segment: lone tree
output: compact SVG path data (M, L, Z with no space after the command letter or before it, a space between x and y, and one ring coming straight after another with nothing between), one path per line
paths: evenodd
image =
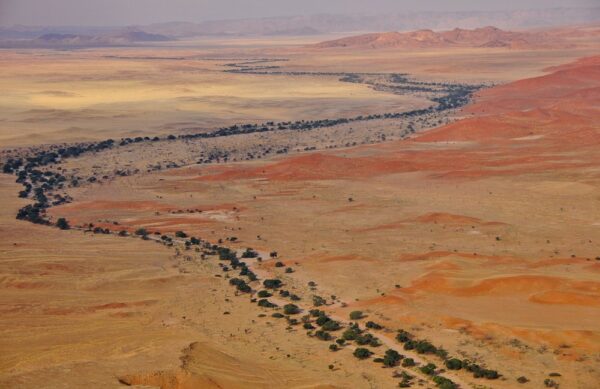
M70 228L70 226L65 218L59 218L56 223L56 226L62 230L69 230Z
M358 320L364 317L363 312L361 311L354 311L350 312L349 316L351 320Z

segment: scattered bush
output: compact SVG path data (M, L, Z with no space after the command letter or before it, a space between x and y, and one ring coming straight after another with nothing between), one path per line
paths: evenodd
M363 312L361 311L354 311L350 312L349 316L351 320L358 320L364 317Z

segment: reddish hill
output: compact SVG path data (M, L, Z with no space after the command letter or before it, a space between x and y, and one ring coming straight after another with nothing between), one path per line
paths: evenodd
M403 33L397 32L374 33L348 37L319 43L313 46L319 48L340 48L344 47L353 48L434 48L457 47L503 47L515 49L555 48L567 46L563 41L544 32L519 32L505 31L492 26L470 30L457 28L453 30L437 32L430 30L421 30Z

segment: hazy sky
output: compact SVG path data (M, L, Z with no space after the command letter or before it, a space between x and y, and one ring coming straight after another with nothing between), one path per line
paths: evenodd
M498 10L561 7L589 7L599 5L600 0L416 0L223 0L0 0L0 25L24 24L29 25L126 25L173 21L186 21L199 22L205 20L291 15L301 15L323 13L371 13L431 11Z

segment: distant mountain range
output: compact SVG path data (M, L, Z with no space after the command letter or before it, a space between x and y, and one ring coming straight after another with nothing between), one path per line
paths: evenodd
M505 31L495 27L486 27L469 30L457 28L447 31L435 32L431 30L419 30L412 32L391 32L364 34L319 43L311 46L317 48L429 48L464 47L498 47L516 49L532 49L565 47L569 45L555 36L542 32L519 32Z
M312 34L377 31L408 31L421 29L444 30L455 28L470 29L492 25L504 29L523 29L600 22L600 7L595 8L561 8L508 11L439 12L427 12L373 15L334 15L328 14L305 16L279 17L233 20L210 21L199 23L179 23L175 22L143 26L144 31L182 38L187 37L210 35L295 35L297 31L304 31L301 35Z
M196 23L188 22L171 22L124 28L120 27L34 27L22 26L0 27L0 45L4 47L20 46L97 45L124 45L139 42L156 42L206 36L289 36L376 31L409 31L423 29L439 31L455 28L470 29L493 25L503 29L524 29L565 25L580 25L600 22L600 7L590 8L566 8L559 8L510 11L434 12L428 12L368 15L338 15L330 14L210 21Z
M130 44L149 42L163 42L175 40L176 39L160 34L150 33L134 28L126 28L120 30L99 35L91 35L71 33L48 32L33 39L25 39L7 40L3 42L5 46L12 47L94 47L132 45Z

